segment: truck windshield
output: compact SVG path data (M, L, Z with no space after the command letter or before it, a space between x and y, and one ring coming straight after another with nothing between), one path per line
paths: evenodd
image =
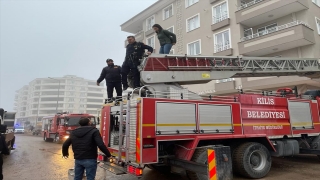
M68 121L67 126L79 126L79 120L83 117L81 116L77 117L69 117ZM88 117L90 120L92 124L93 125L97 124L95 122L95 118L93 117Z

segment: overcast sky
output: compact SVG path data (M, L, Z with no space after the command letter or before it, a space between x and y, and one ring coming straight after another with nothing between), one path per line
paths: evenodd
M128 33L121 32L120 25L135 15L155 2L157 0L32 0L0 0L0 107L9 111L13 110L14 99L15 91L26 85L35 78L56 77L60 77L66 75L76 75L88 79L96 80L105 64L106 58L113 58L116 64L121 65L124 58L124 41Z

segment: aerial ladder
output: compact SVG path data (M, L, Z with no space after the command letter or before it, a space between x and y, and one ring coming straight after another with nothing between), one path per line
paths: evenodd
M181 85L186 85L206 83L215 80L231 78L256 77L279 76L301 76L311 78L320 78L320 68L319 59L313 58L287 58L265 57L226 56L200 56L178 55L168 55L154 54L142 60L139 69L141 76L141 83L149 93L153 94L154 97L163 97L163 95L156 92L167 92L168 95L171 92L181 92L187 90ZM193 97L198 95L193 92Z

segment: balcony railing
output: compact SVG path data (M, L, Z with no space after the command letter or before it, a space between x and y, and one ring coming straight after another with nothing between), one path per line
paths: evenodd
M251 1L247 3L243 3L239 6L238 7L237 9L238 11L246 8L252 6L261 2L265 0L254 0L252 1Z
M228 14L225 14L217 17L213 16L213 22L211 23L215 24L220 22L226 19L228 19Z
M230 49L230 44L228 43L219 43L221 44L216 44L214 45L215 49L214 47L214 53L216 53L226 50Z
M309 27L310 26L306 23L302 21L293 21L295 22L291 22L280 26L278 26L271 28L267 29L264 31L259 32L252 35L247 36L240 39L241 43L242 42L253 39L270 34L274 32L280 31L284 29L290 28L298 25L305 25L303 26Z

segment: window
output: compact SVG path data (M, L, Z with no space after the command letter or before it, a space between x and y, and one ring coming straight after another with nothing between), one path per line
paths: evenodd
M153 47L155 50L155 36L151 36L153 37L149 37L147 40L147 43L145 43L149 46Z
M174 33L174 26L171 27L167 29L167 30L172 33Z
M73 107L73 104L69 104L68 107Z
M74 98L69 98L69 102L73 102L74 100Z
M218 5L213 7L213 24L219 23L220 22L228 18L229 14L228 16L228 9L227 2L224 2Z
M174 49L171 49L169 53L170 54L174 54Z
M320 0L312 0L313 3L320 7Z
M320 34L320 19L316 17L316 24L318 32L319 36ZM319 1L320 1L320 0L319 0Z
M262 27L257 29L257 33L259 33L259 36L265 35L273 32L276 31L277 23L273 23L275 24L266 25L268 26Z
M200 0L185 0L186 6L187 7L191 6L199 1Z
M171 5L167 7L164 9L163 10L163 20L165 20L172 16L173 16L173 6L171 3Z
M81 104L80 107L81 108L85 108L85 105Z
M201 40L197 40L197 41L189 43L187 46L188 50L187 48L188 55L197 55L201 54Z
M219 33L218 33L214 35L214 53L215 53L226 50L231 48L230 37L230 29L227 30Z
M187 32L191 31L200 27L200 14L198 14L192 17L187 19L187 24L186 22L187 28L186 27L187 31Z
M146 21L146 31L151 30L153 25L155 24L155 18L156 17L153 16L149 17Z

